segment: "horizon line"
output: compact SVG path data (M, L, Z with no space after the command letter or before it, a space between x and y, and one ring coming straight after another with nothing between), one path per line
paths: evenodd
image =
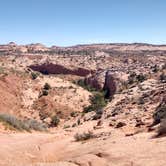
M81 44L81 42L77 44L67 45L59 45L51 44L47 44L43 42L39 43L41 42L32 42L26 43L22 42L22 43L20 42L11 41L4 43L0 43L1 47L3 45L15 44L19 46L23 46L32 45L40 44L46 47L50 48L54 46L59 47L72 47L79 46L94 45L106 45L111 44L109 45L113 44L111 45L118 44L127 44L131 45L136 44L150 45L157 46L166 46L166 43L154 42L156 43L152 42L89 42L85 43L87 42L82 42Z

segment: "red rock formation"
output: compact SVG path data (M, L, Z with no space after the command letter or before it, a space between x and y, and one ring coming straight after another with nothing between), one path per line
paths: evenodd
M113 96L116 91L116 83L115 79L113 75L114 74L110 72L112 71L106 70L102 71L100 71L94 74L93 75L86 78L85 81L86 84L91 86L91 87L96 89L97 90L105 90L106 92L106 97L108 97L109 98Z
M43 74L66 74L64 75L68 74L81 76L85 76L89 75L92 71L87 69L82 68L70 69L65 67L61 65L50 63L45 63L40 65L36 64L38 65L33 65L29 66L32 70L40 72Z

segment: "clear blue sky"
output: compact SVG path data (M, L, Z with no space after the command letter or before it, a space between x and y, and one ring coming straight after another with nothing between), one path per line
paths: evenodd
M166 0L0 0L0 43L6 43L13 41L19 44L23 44L40 42L49 46L52 45L66 46L85 43L120 42L142 42L162 44L166 44Z

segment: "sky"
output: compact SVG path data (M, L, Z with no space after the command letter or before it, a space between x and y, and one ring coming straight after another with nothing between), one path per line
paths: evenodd
M101 43L129 43L138 42L158 44L166 44L166 0L0 0L0 44L4 44L12 41L18 44L38 43L42 43L48 46L54 45L61 46L69 46L78 44Z

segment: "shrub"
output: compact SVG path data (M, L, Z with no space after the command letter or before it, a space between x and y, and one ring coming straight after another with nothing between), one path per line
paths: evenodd
M47 96L48 95L48 91L44 89L43 88L42 95L43 96Z
M146 76L142 74L140 74L136 76L137 81L140 82L144 82L142 81L146 80Z
M47 83L45 83L44 88L46 90L52 89L51 88L51 86Z
M47 126L44 124L37 121L33 119L31 119L26 121L25 120L25 125L26 125L28 129L30 129L38 131L46 131L47 130Z
M128 78L128 84L130 84L130 85L137 82L142 82L146 80L146 75L142 74L142 73L137 75L134 71L133 73L130 74Z
M56 115L52 117L51 120L51 126L53 127L57 127L60 121L60 120Z
M89 85L87 85L83 79L79 79L81 80L73 81L74 84L78 85L87 90L91 92L95 91L97 90Z
M87 131L89 132L85 132L81 134L77 133L74 135L75 142L76 141L82 141L90 139L95 137L92 131Z
M95 92L94 96L91 98L91 105L87 107L84 108L84 111L85 113L93 111L97 111L101 109L106 106L107 102L105 99L105 94L102 92Z
M6 114L0 114L0 121L5 122L14 128L18 130L28 130L28 128L24 123L24 122L18 119L12 115Z
M32 72L31 74L31 78L34 80L38 77L37 73Z
M28 131L33 130L42 131L46 131L46 126L39 122L36 122L38 121L32 119L28 120L21 120L12 115L8 114L0 114L0 121L3 122L4 122L12 127L17 130L24 130Z

